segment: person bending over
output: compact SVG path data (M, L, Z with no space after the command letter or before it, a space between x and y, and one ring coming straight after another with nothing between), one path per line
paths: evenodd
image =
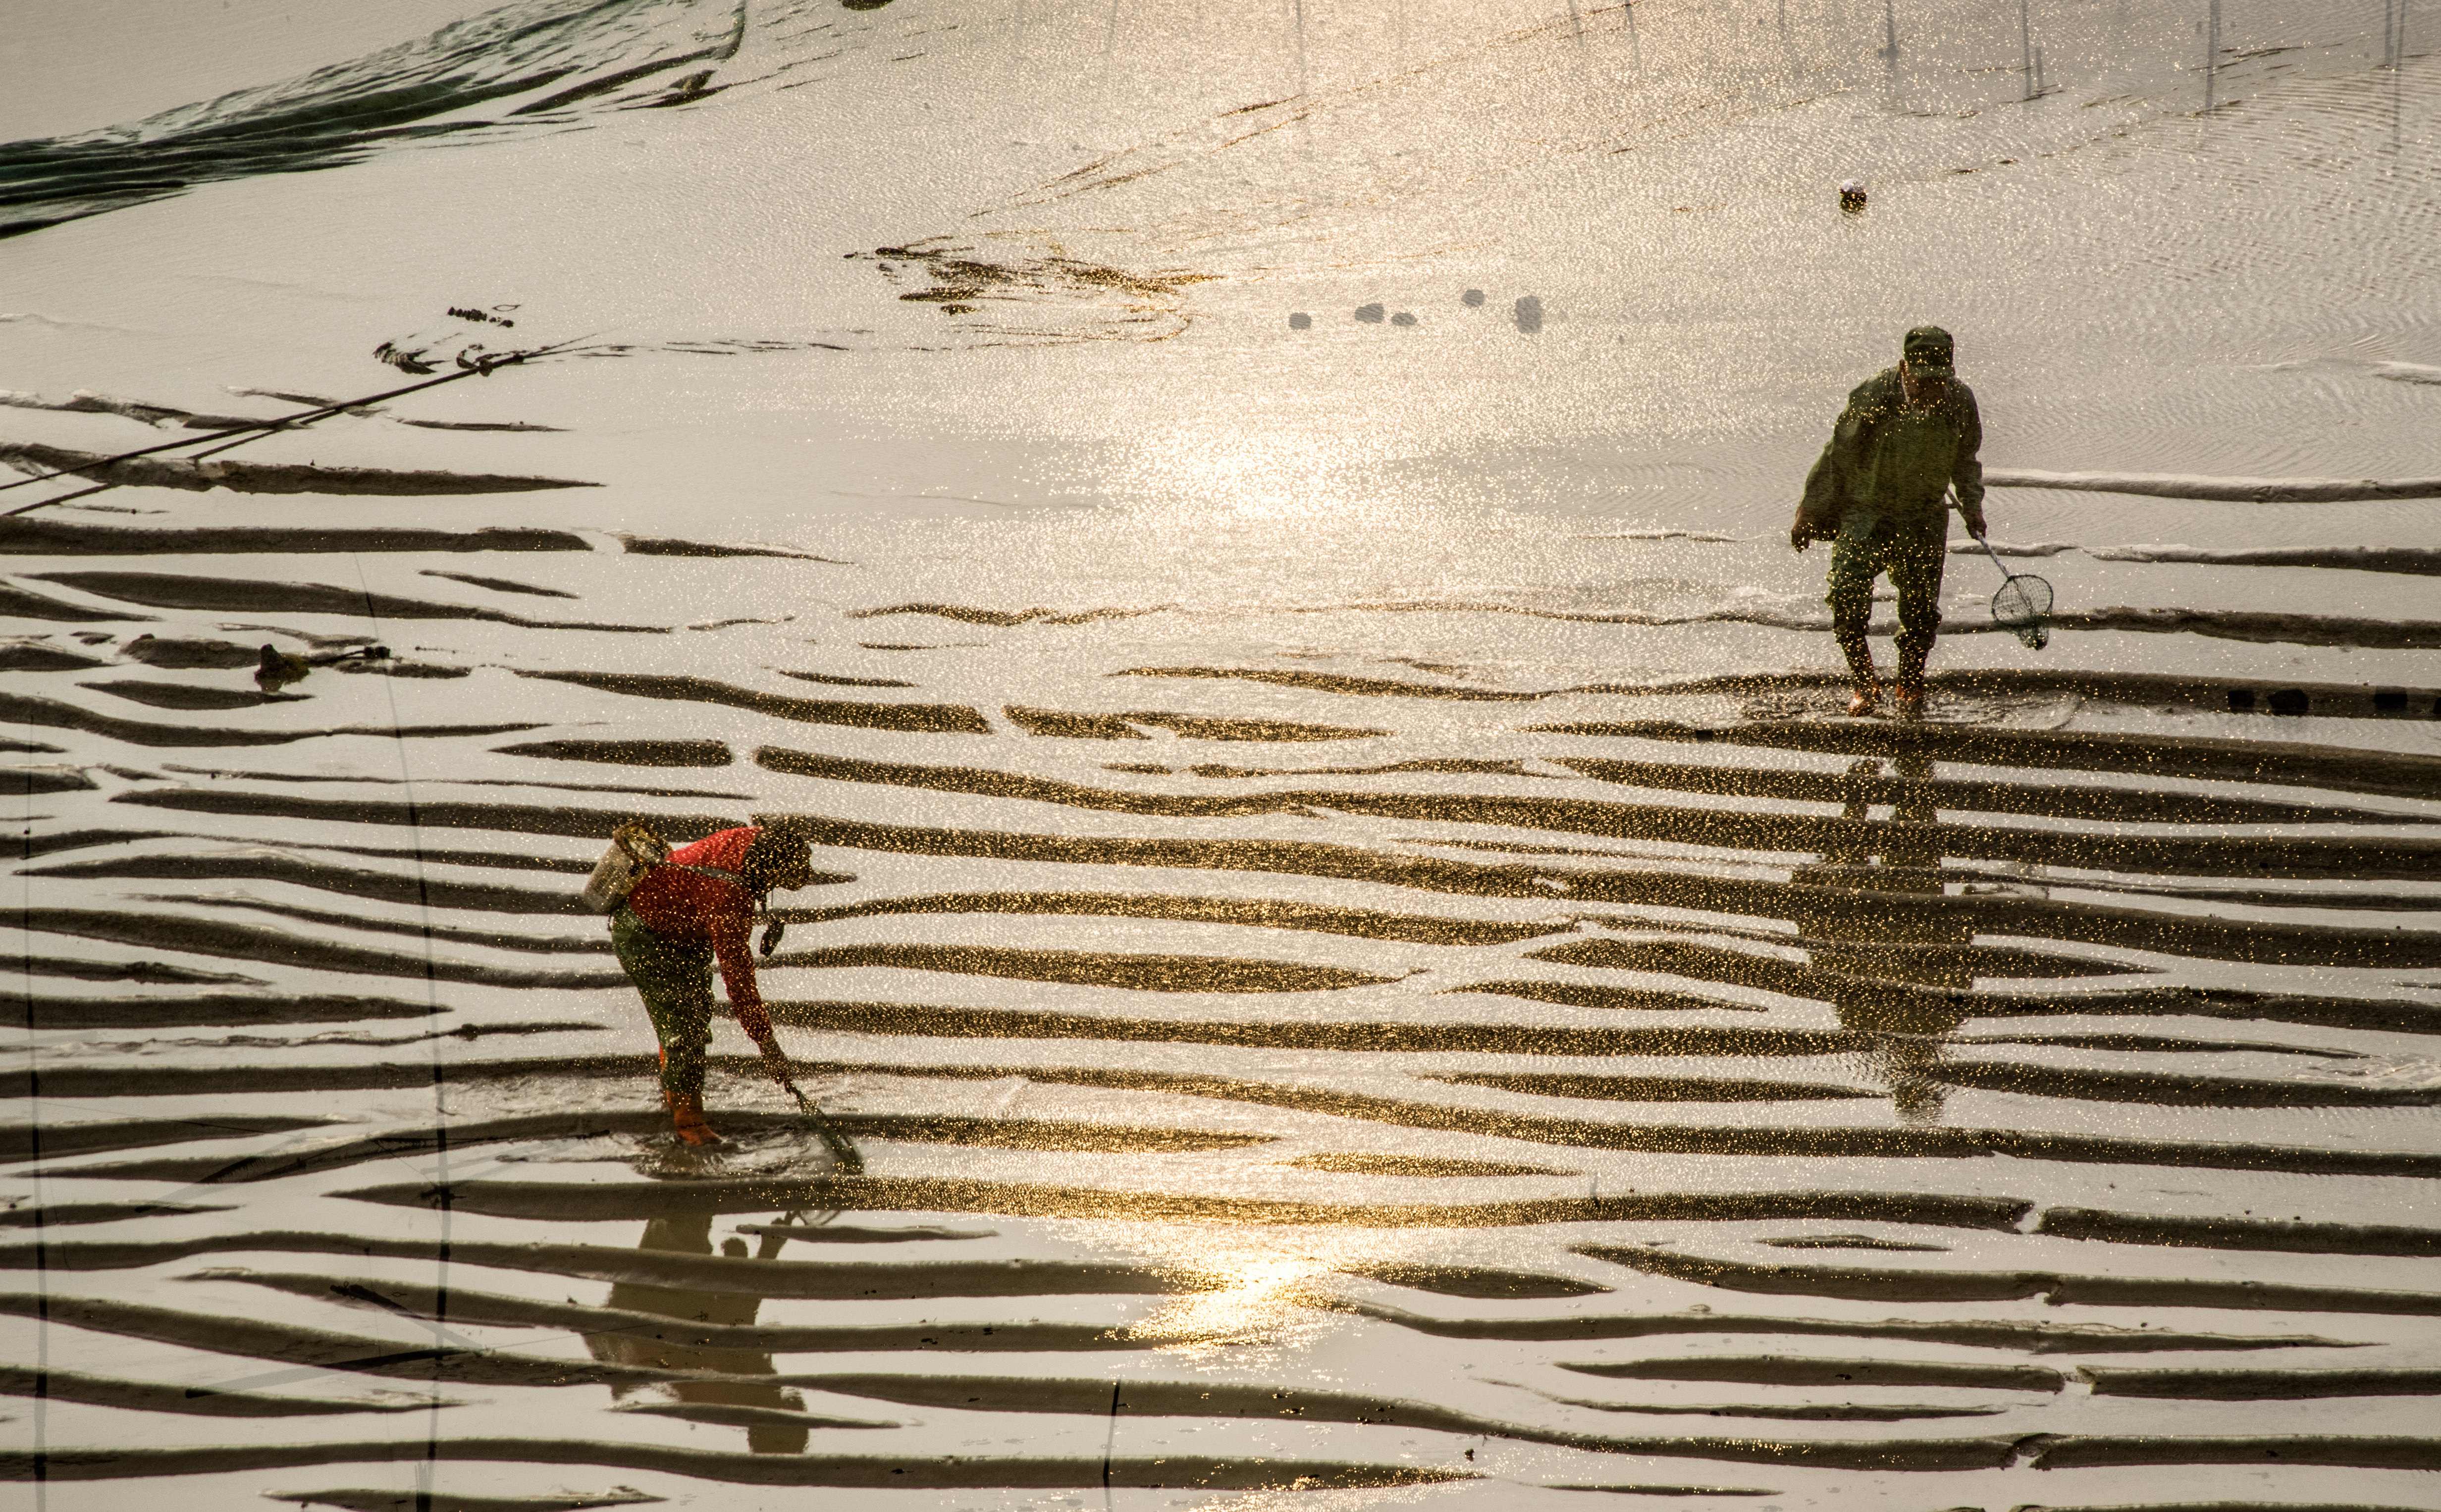
M1956 504L1972 534L1985 534L1980 415L1973 392L1953 375L1953 338L1941 328L1924 325L1906 333L1901 363L1853 388L1830 440L1807 477L1790 540L1800 552L1815 539L1834 540L1827 592L1836 639L1848 661L1854 690L1847 712L1860 717L1877 710L1884 691L1866 639L1874 581L1887 574L1897 595L1899 628L1893 704L1901 717L1918 716L1923 710L1926 665L1940 624L1940 590L1946 550L1947 495L1954 487Z
M801 836L773 828L741 827L722 831L673 852L638 882L610 921L613 949L642 996L660 1044L663 1096L678 1137L693 1145L718 1139L704 1118L702 1096L714 1005L709 982L715 960L736 1017L777 1076L785 1077L788 1067L759 996L749 937L754 914L771 890L805 888L811 876L808 841Z

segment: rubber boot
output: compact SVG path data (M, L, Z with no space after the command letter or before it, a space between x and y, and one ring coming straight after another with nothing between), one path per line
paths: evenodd
M1897 639L1898 669L1893 695L1894 711L1902 718L1920 718L1925 705L1926 667L1933 642L1930 637L1920 638L1903 633Z
M669 1096L674 1130L681 1140L692 1145L703 1145L717 1143L719 1137L705 1121L700 1096Z
M1882 686L1871 657L1869 641L1861 628L1853 632L1841 631L1837 633L1838 643L1848 661L1852 676L1853 694L1847 709L1849 715L1860 717L1872 713L1878 707L1882 694Z

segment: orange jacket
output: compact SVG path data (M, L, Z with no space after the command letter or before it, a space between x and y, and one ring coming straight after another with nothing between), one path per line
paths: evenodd
M666 863L652 868L626 896L625 908L653 933L674 943L708 945L715 955L730 1001L742 1027L758 1041L769 1033L769 1023L759 995L749 940L757 901L741 877L746 854L761 831L753 826L729 829L673 851ZM735 881L686 868L705 867L741 878Z

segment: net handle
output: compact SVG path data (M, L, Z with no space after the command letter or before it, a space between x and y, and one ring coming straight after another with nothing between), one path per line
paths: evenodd
M2005 582L2015 576L1998 557L1997 551L1992 547L1986 536L1979 534L1975 537L1984 549L1997 568L2001 572Z
M1970 533L1977 542L1981 545L1997 568L2000 571L2005 581L2014 575L2001 560L1984 533L1972 531L1970 526ZM1954 486L1946 491L1945 501L1952 508L1958 509L1963 521L1964 509L1956 495Z

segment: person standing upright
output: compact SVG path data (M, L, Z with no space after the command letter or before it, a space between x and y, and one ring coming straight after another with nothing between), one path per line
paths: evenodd
M1900 363L1853 388L1827 444L1808 474L1790 540L1800 552L1815 539L1834 540L1827 596L1836 639L1848 661L1854 690L1847 712L1860 716L1876 711L1884 691L1867 639L1874 581L1887 574L1897 595L1899 627L1892 702L1901 717L1920 716L1924 704L1926 665L1938 630L1950 494L1971 533L1985 534L1980 415L1973 392L1954 376L1954 340L1940 327L1921 326L1906 333Z

